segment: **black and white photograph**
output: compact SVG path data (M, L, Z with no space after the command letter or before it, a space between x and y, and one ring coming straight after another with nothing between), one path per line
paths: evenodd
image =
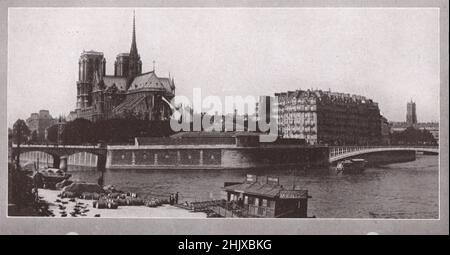
M1 207L9 220L33 222L42 219L63 218L71 224L94 224L104 218L122 221L141 219L154 222L175 220L210 224L209 233L215 233L213 226L230 219L235 229L252 219L253 224L296 226L306 224L342 222L390 224L405 221L411 224L444 220L448 230L448 213L442 214L442 201L448 199L448 74L442 79L442 64L448 65L448 59L442 59L442 37L448 37L448 20L446 34L442 34L442 9L429 7L353 6L340 7L288 6L135 6L131 5L119 6L11 6L6 9L5 104L5 159L2 164L5 187L1 190L6 200ZM445 11L448 18L448 2Z

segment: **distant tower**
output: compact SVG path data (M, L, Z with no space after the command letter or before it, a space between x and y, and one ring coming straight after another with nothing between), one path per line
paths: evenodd
M416 104L411 99L411 101L407 103L407 110L406 121L408 126L414 126L416 123L417 125L416 107Z
M79 78L77 82L77 109L82 109L91 106L92 102L92 82L95 71L99 74L101 79L105 75L106 67L106 61L104 57L102 52L90 51L83 51L80 57L79 62Z
M133 11L133 23L132 40L130 52L128 58L128 77L127 75L128 82L128 86L130 86L134 78L142 72L142 63L139 56L136 43L135 21L135 15Z

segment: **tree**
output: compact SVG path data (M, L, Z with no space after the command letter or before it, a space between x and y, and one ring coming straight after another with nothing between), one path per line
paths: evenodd
M66 123L61 136L64 144L103 143L128 143L133 142L135 137L162 137L171 135L174 133L171 128L169 120L159 121L154 121L138 119L129 114L127 118L118 118L103 120L99 120L93 123L85 119L78 119ZM57 124L47 129L47 140L53 142L57 141Z
M391 138L392 144L403 145L434 145L437 143L432 134L427 130L426 129L420 130L413 127L409 127L404 130L405 131L398 132L394 132L391 136Z
M78 118L73 121L67 122L64 129L62 133L62 138L63 144L78 144L91 143L95 141L93 133L93 127L92 123L88 120L80 118Z
M38 142L38 135L36 130L35 130L31 132L31 136L30 141L33 142Z
M20 145L25 142L26 142L30 134L30 131L24 120L20 119L19 119L14 123L13 128L13 141L17 146L17 148L15 158L16 156L16 161L17 169L19 168L20 156Z
M49 142L56 143L58 142L58 125L52 125L51 127L47 128L47 139Z
M134 111L127 109L125 109L122 114L123 118L124 119L129 121L136 120L137 118L137 113L134 112Z
M126 143L133 142L135 137L160 137L172 135L174 133L170 127L170 121L153 121L137 119L132 119L114 118L116 119L101 120L92 124L92 133L93 139L96 143L100 142L113 143Z

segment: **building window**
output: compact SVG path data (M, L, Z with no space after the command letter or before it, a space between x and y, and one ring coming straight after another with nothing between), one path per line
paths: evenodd
M248 196L244 196L244 204L246 204L247 206L248 202Z
M275 201L271 200L267 201L269 202L269 207L271 208L275 208Z
M263 207L267 207L267 202L269 202L265 199L262 199L262 205Z
M248 197L248 204L250 205L254 203L254 198L252 197Z
M254 203L255 206L259 206L259 198L255 198Z

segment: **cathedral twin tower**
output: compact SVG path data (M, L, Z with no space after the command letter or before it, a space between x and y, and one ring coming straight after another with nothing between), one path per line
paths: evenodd
M102 52L90 51L84 51L81 55L79 62L79 80L77 83L77 108L85 108L92 105L92 98L88 96L92 91L92 82L96 71L102 79L106 74L106 61ZM142 63L139 56L136 43L135 21L135 17L133 14L133 28L131 49L129 53L121 53L117 55L114 67L115 67L114 76L119 77L126 77L129 84L132 79L142 72Z
M136 42L136 32L135 17L133 14L133 23L131 47L129 53L121 53L116 56L116 60L114 66L114 75L106 75L106 61L102 52L92 51L83 51L79 60L79 75L77 83L77 95L76 112L77 118L84 118L93 121L115 117L120 117L121 113L125 112L134 114L141 118L151 120L168 118L171 109L160 100L163 98L169 100L174 97L175 89L174 80L169 78L161 78L156 76L154 70L147 73L142 74L142 62L139 55Z

